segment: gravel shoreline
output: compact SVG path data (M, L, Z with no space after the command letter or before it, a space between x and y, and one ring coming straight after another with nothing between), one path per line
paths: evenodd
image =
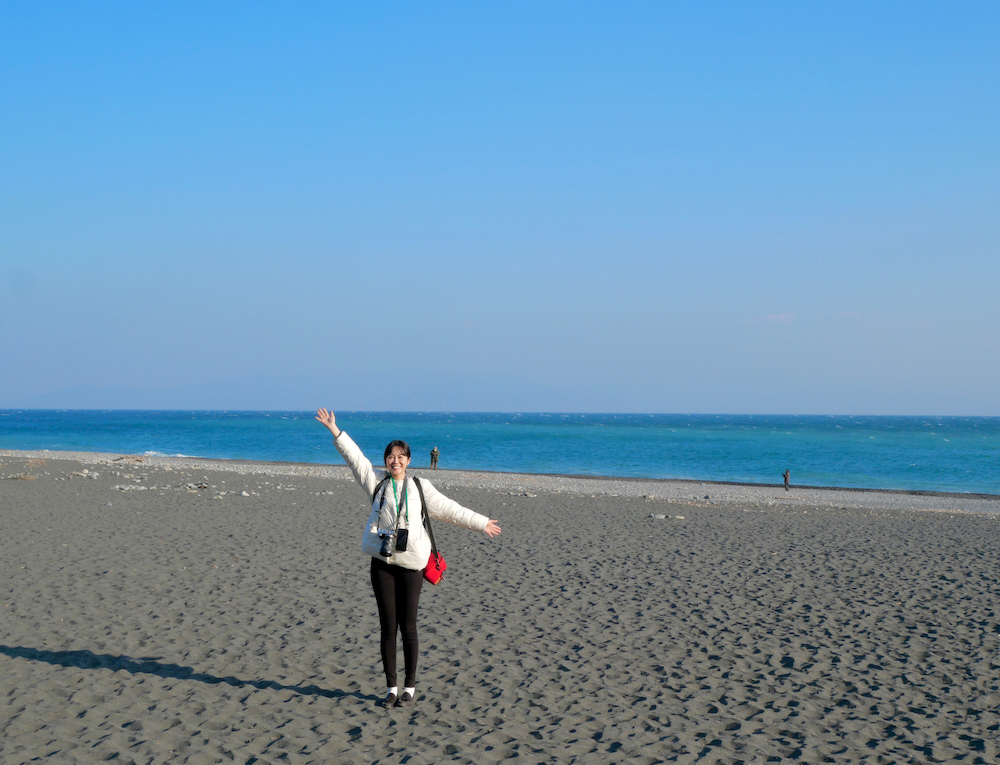
M975 505L956 498L625 480L439 471L429 478L457 502L501 521L504 533L495 540L440 522L434 529L450 568L441 586L426 587L420 603L420 665L415 708L383 710L377 613L359 540L370 502L342 467L91 454L68 460L65 452L2 452L0 464L0 763L79 762L412 765L499 765L514 761L556 765L851 762L861 764L1000 761L1000 689L996 669L1000 653L998 512L959 512Z
M537 493L565 493L583 496L644 498L650 500L710 506L736 506L752 508L801 507L877 510L904 510L955 513L981 513L1000 516L1000 495L823 487L792 487L787 493L782 486L688 480L508 473L479 471L410 469L414 475L431 477L444 489L456 487L527 496ZM347 467L335 465L106 453L41 450L0 450L0 458L74 460L82 464L103 465L139 464L157 469L178 470L192 469L230 472L241 475L294 476L354 481Z

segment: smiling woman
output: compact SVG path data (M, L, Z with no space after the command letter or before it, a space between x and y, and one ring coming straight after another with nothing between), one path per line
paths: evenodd
M407 478L406 471L412 458L407 442L393 439L384 450L385 470L376 470L350 437L337 426L333 413L321 407L315 418L331 431L337 448L351 469L357 483L371 502L371 511L362 539L362 552L372 557L370 575L379 613L381 632L381 653L386 679L386 694L382 703L385 708L413 706L415 699L415 682L419 647L417 633L417 612L424 571L431 554L433 539L423 517L424 510L431 517L495 537L502 532L497 522L462 506L440 494L427 479ZM403 694L398 693L396 666L396 629L402 634L405 672ZM418 498L414 500L410 485L416 488Z

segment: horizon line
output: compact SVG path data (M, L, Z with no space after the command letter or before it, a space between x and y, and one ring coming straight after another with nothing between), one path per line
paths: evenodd
M338 414L398 414L431 415L475 414L486 415L604 416L707 416L722 417L731 416L754 417L878 417L1000 419L1000 415L909 414L838 413L719 412L661 412L639 411L562 411L518 410L414 409L410 410L340 409ZM131 408L91 407L0 407L0 413L15 412L161 412L206 413L292 413L296 414L313 413L313 409L254 409L202 408Z

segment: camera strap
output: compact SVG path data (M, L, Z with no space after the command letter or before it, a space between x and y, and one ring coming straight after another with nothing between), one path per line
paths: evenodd
M390 480L391 476L385 476L376 486L373 492L372 499L373 504L376 497L377 497L381 488L382 490L386 483ZM385 499L385 490L382 493L382 498L379 503L379 508L380 512L384 505Z
M381 521L381 514L385 503L388 487L387 485L392 475L384 477L376 486L372 498L373 504L381 489L381 498L379 501L379 524ZM400 516L397 499L397 506L395 528L397 532L399 528ZM405 484L404 478L404 504L406 495ZM422 508L423 506L423 498L421 489ZM396 488L394 484L394 494ZM407 519L408 517L408 508L407 510Z
M407 493L406 480L404 476L402 488L402 502L407 522L409 526L409 521L407 499ZM399 495L397 491L397 487L394 479L392 479L392 483L397 510L397 529L398 527L398 520L400 504Z

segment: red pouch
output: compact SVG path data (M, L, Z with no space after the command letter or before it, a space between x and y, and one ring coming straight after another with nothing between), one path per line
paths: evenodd
M423 578L433 585L439 584L447 568L446 561L440 553L436 552L432 552L426 566L423 571Z
M420 495L422 511L422 521L431 541L432 551L423 572L423 578L435 586L440 583L447 568L445 560L438 551L431 526L421 483L418 478L414 478Z

